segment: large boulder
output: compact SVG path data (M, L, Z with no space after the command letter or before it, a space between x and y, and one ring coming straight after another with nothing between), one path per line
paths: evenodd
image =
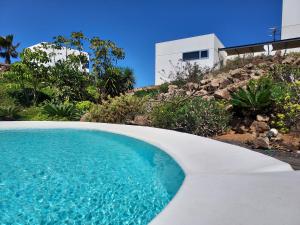
M196 90L200 87L199 86L197 83L189 82L184 86L191 92Z
M253 133L258 133L256 134L263 133L270 130L270 129L269 125L265 122L257 121L255 121L251 124L250 129Z
M238 69L232 70L229 72L229 75L234 78L238 78L238 79L242 78L242 77L245 72L243 69L239 68Z
M266 137L260 137L256 138L253 142L253 147L257 149L270 149L270 143L268 138Z
M226 89L222 89L215 91L214 96L216 99L224 99L228 100L232 97L231 96L228 90Z

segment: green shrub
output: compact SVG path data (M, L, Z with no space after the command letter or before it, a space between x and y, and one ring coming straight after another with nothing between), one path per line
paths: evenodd
M78 111L74 105L70 104L57 104L49 103L44 106L43 111L46 115L48 115L50 119L55 120L79 120L80 116L79 112Z
M300 122L300 80L299 80L292 83L285 83L283 94L283 97L280 98L276 101L275 118L273 118L272 125L278 128L281 132L285 133L289 131L292 127L296 127L296 124Z
M27 108L23 109L20 113L20 118L21 120L30 121L43 121L50 120L50 119L44 112L44 111L43 107L34 106Z
M225 110L224 105L213 100L205 100L200 97L196 97L191 99L186 99L181 97L177 97L168 102L164 102L154 107L151 113L152 124L157 127L177 130L198 135L205 136L211 136L222 133L227 130L230 118L230 114Z
M3 83L2 84L0 79L0 81L0 102L1 106L8 106L15 105L15 99L10 95L9 95L8 91L9 93L9 85Z
M265 77L257 81L255 80L251 80L248 84L246 88L247 89L239 88L237 92L233 93L232 96L231 102L236 112L241 112L246 115L255 115L259 113L263 113L270 110L270 106L274 101L272 97L272 93L273 85L271 78Z
M0 120L15 120L19 118L19 109L15 106L1 106L0 109Z
M76 105L75 104L77 110L82 114L90 110L93 105L93 103L89 101L80 101L82 102L77 102Z
M153 98L159 94L161 92L157 89L151 89L147 90L140 90L135 92L134 95L134 96L142 98L143 97L148 97Z
M161 84L159 87L160 94L161 93L167 93L168 91L169 83L163 83L165 84Z
M292 83L300 79L300 67L295 65L283 64L278 64L272 68L269 74L276 82L279 82Z
M89 113L89 118L86 119L89 121L97 122L112 123L124 123L127 121L133 120L135 116L144 112L145 108L145 103L148 98L144 97L142 98L132 95L121 95L114 98L109 97L107 101L104 101L101 105L97 105L93 106Z

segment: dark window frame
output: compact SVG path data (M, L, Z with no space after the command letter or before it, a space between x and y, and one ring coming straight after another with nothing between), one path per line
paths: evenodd
M193 51L189 52L186 52L182 53L182 60L185 61L199 60L200 58L200 51ZM191 57L192 54L198 54L198 56Z
M200 53L200 59L208 59L209 57L209 49L203 49L205 50L201 50ZM202 52L207 52L207 56L206 57L202 57Z
M185 61L190 61L197 60L208 59L209 57L209 49L202 49L204 50L195 51L187 52L183 52L182 55L182 60ZM202 52L207 52L207 56L206 57L202 57ZM194 57L190 55L195 54L197 54Z

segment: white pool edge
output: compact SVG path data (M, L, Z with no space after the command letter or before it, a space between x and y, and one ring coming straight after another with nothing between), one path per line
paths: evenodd
M170 155L181 167L185 173L185 179L179 191L167 206L151 223L155 225L162 224L189 224L218 225L247 224L251 225L278 224L298 225L300 215L297 210L300 210L300 189L295 187L300 187L300 172L293 171L289 165L273 158L240 147L193 135L161 129L146 127L111 124L72 122L0 122L0 130L37 128L42 129L61 128L88 129L105 131L125 135L145 141L158 147ZM228 212L234 212L238 216L234 216ZM257 205L258 209L253 206Z

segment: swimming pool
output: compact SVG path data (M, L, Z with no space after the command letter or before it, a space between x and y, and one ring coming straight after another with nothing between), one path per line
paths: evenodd
M185 177L184 173L178 164L168 155L156 147L145 142L125 136L101 131L68 129L26 129L22 130L0 130L0 222L6 224L60 224L64 223L75 224L147 224L163 209L174 196L180 187Z

